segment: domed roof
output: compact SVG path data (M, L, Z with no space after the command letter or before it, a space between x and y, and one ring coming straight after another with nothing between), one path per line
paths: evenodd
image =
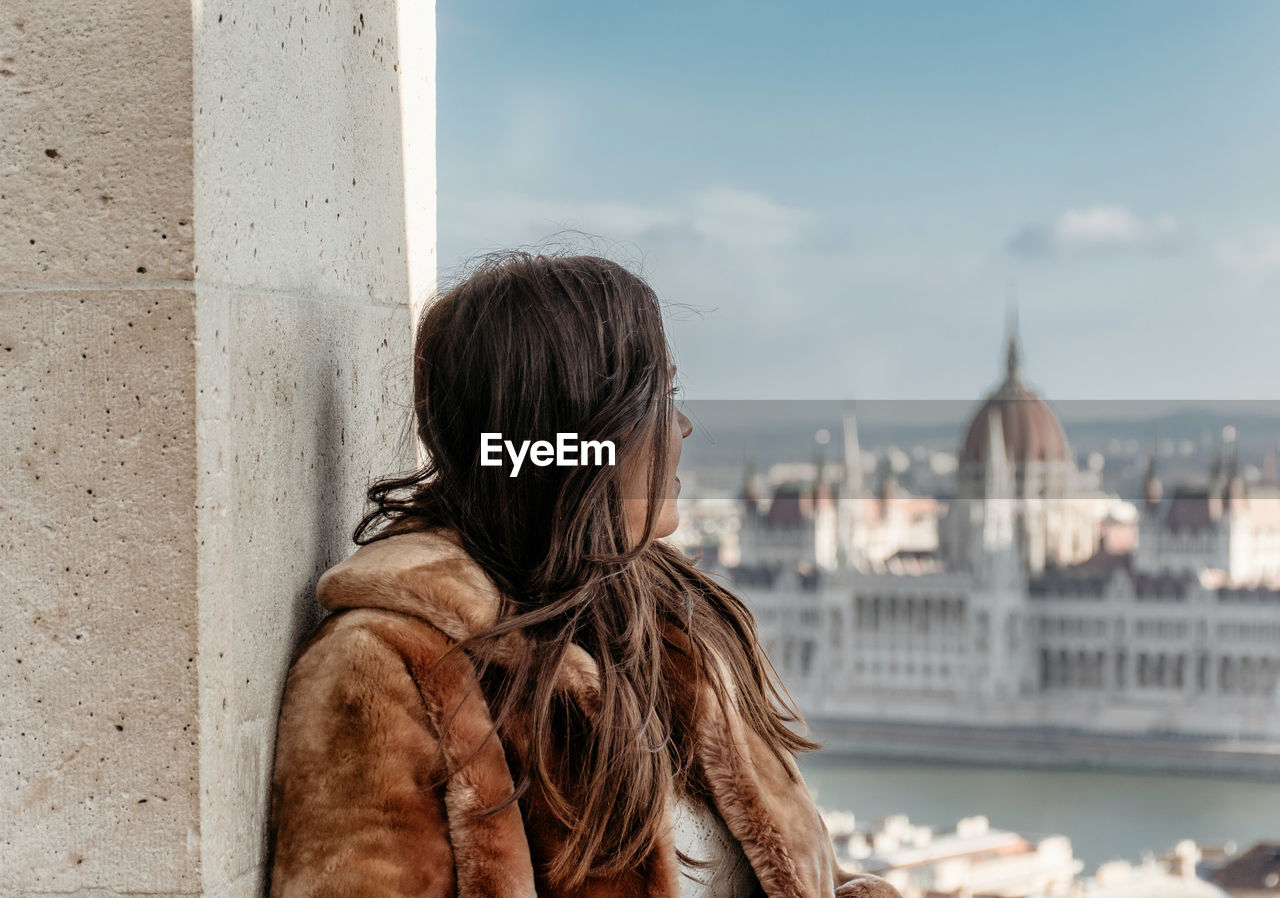
M812 511L812 499L808 491L799 483L787 482L778 486L775 490L766 517L769 526L789 526L803 523L810 518Z
M987 397L971 420L961 448L960 463L984 463L988 456L991 428L989 419L993 410L999 414L1006 458L1012 463L1067 460L1068 445L1065 433L1057 417L1047 403L1020 380L1018 368L1019 360L1015 325L1011 326L1006 359L1006 378L995 391Z

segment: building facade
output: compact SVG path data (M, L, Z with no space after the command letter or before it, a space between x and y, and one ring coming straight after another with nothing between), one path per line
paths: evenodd
M1179 487L1167 501L1151 466L1133 552L1107 553L1100 535L1117 498L1081 486L1065 430L1047 403L1021 381L1016 335L1010 333L1004 381L979 405L960 441L955 499L937 505L937 549L910 548L910 515L893 505L920 499L895 495L891 478L873 492L864 490L855 419L846 414L844 470L829 483L820 464L814 484L780 486L766 506L755 489L744 489L740 565L730 572L754 608L762 638L788 688L808 714L837 719L1054 728L1118 734L1181 734L1232 738L1280 736L1280 493L1272 486L1247 486L1235 470L1233 444L1226 445L1207 485Z

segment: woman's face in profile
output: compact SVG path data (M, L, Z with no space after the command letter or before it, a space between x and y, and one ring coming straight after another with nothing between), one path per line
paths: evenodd
M680 489L677 467L681 456L683 440L692 433L692 423L678 408L672 407L671 426L665 445L670 480L664 485L662 504L656 513L653 536L659 538L671 535L680 523L677 502ZM645 450L634 458L633 462L624 473L623 486L628 529L632 544L638 542L643 534L648 509L650 442L645 440Z

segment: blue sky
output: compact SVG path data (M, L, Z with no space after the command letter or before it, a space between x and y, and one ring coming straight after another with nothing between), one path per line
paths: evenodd
M1017 294L1026 378L1053 399L1280 399L1280 3L787 3L705 2L622 4L442 0L438 5L439 222L441 275L480 250L536 242L567 226L602 236L618 257L638 264L671 307L669 328L688 395L704 398L962 399L979 396L999 377L1006 302Z

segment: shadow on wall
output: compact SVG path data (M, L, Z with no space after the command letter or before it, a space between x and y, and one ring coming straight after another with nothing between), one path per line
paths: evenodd
M214 512L208 513L201 616L221 624L201 631L201 781L224 788L201 788L200 857L204 889L265 892L269 875L268 817L277 719L290 662L325 615L313 596L318 575L353 550L351 539L370 480L414 466L410 444L404 440L411 347L411 299L428 291L434 276L434 9L430 3L404 10L393 0L357 5L346 0L298 8L212 0L196 5L194 46L198 345L217 356L206 363L222 397L205 399ZM406 145L417 145L425 155L406 169ZM433 140L408 141L425 130Z

